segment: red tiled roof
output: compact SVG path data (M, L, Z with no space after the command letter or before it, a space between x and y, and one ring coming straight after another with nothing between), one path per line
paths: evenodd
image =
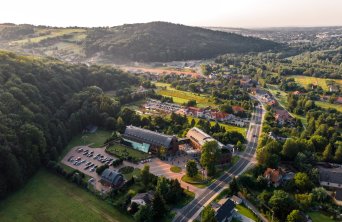
M264 177L270 178L269 179L272 183L276 183L279 182L282 177L282 171L279 169L277 169L267 168L265 172L264 173Z
M244 110L244 108L240 106L232 106L232 111L233 109L234 113L239 112L243 112Z

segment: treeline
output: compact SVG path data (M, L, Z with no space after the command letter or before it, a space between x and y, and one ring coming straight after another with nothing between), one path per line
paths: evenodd
M108 67L98 66L74 65L62 63L56 60L38 59L21 56L5 52L0 52L0 172L0 199L23 185L28 178L33 175L42 164L46 164L50 160L56 160L59 154L67 144L71 137L81 132L86 125L91 124L112 128L116 123L116 116L120 109L120 104L104 94L102 90L114 90L137 84L137 79L121 71Z

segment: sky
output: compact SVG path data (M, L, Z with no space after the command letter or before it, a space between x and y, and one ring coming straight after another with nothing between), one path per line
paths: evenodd
M306 26L329 26L342 25L342 0L1 0L0 5L0 23L9 22L19 24L28 23L26 24L57 26L63 27L70 26L81 26L85 27L106 26L113 26L131 23L141 23L155 21L164 21L196 26L246 27L244 28L261 27L286 27L293 26L297 27Z

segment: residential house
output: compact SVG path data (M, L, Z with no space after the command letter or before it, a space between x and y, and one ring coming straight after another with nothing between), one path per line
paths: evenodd
M283 125L292 121L293 118L292 118L288 112L289 111L278 109L276 110L275 111L275 120L279 123L277 124Z
M224 204L220 206L218 210L216 211L215 216L217 222L228 222L232 221L233 216L234 212L235 205L233 201L229 199L227 199L224 203Z
M147 205L151 204L154 197L154 192L150 191L149 192L143 193L139 193L134 196L131 200L131 204L134 203L135 203L141 206Z
M109 186L113 188L118 188L122 186L124 182L124 178L123 175L110 169L106 169L102 172L100 182L104 185Z
M237 205L241 204L242 203L242 199L235 195L233 195L230 199Z
M268 185L273 184L274 187L278 187L281 183L283 176L284 173L283 172L280 168L278 169L267 168L265 172L264 171L264 176L268 181Z
M240 112L244 112L244 108L240 106L234 105L236 106L232 106L233 113L236 114Z
M319 175L320 183L323 187L324 186L332 188L337 188L342 189L342 168L331 168L319 167Z
M196 117L202 118L203 116L204 118L204 110L200 108L194 107L188 107L185 111L186 114L189 115Z

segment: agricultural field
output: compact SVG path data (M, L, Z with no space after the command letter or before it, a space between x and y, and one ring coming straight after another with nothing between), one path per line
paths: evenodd
M73 221L94 222L92 221L125 222L133 222L133 219L121 213L112 206L92 194L61 178L44 170L40 170L24 187L0 203L0 221L13 222L17 221L24 222L54 221L55 222Z
M208 107L206 106L216 107L215 103L214 105L214 100L207 95L178 90L170 86L170 84L155 82L154 84L158 87L157 94L168 97L172 97L174 102L179 104L183 104L188 102L190 100L196 100L198 108L199 107Z
M306 76L289 76L289 78L294 78L296 82L300 84L301 85L306 88L309 84L316 84L321 87L322 87L323 90L328 91L329 89L327 84L326 83L327 80L331 80L336 82L341 88L342 86L342 80L331 79L321 78L312 77Z

